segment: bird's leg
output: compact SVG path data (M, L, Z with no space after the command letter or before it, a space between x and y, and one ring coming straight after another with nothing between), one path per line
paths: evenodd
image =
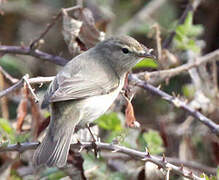
M92 139L92 144L94 151L95 157L98 158L99 158L99 151L96 144L96 140L90 128L89 123L87 123L86 126L91 135L91 136L93 140Z

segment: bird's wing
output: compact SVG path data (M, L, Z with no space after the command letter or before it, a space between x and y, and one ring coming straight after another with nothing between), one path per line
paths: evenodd
M119 79L118 75L114 72L110 66L105 65L101 62L94 61L90 59L86 61L84 60L82 55L80 58L74 60L66 65L60 73L58 73L56 77L50 86L44 98L43 102L42 107L46 107L49 103L53 102L62 101L73 99L85 98L90 96L101 95L109 93L116 89L119 85ZM71 73L68 72L71 70Z

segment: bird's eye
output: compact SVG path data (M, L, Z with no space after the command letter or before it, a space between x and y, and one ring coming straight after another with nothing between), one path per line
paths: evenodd
M129 50L126 48L122 48L122 52L125 54L129 53Z

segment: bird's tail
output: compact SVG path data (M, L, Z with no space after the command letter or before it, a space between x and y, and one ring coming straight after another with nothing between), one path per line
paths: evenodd
M55 109L57 110L53 112L52 118L53 118L50 123L48 131L45 137L42 142L38 147L35 152L33 158L33 162L34 166L38 166L42 164L45 164L50 167L53 166L61 167L65 166L67 159L70 146L72 139L75 124L73 123L66 122L65 117L60 116L61 112L57 111L61 109Z
M53 134L50 133L54 130L51 130L52 127L50 127L49 130L46 135L42 142L37 149L34 154L33 158L33 162L34 166L38 166L42 164L45 164L50 167L53 166L62 167L66 165L67 158L71 142L72 138L72 129L66 129L62 136L59 136L58 140Z

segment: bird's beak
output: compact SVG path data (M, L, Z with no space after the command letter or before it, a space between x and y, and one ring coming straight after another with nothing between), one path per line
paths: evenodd
M156 59L156 57L152 54L153 50L154 49L146 49L148 50L144 50L143 52L138 53L138 57L147 58Z

